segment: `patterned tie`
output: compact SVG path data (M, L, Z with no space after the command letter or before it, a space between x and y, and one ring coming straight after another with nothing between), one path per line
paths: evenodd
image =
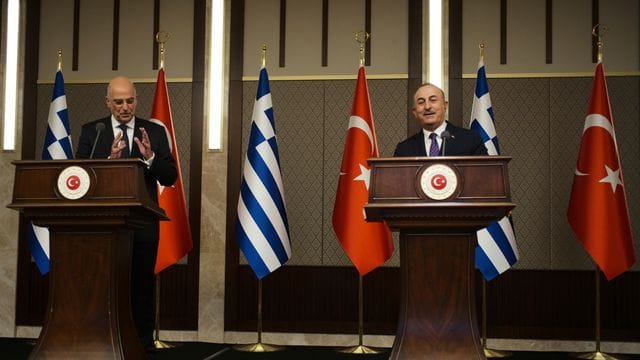
M121 157L124 158L128 158L130 155L129 145L129 141L127 133L127 125L123 124L122 124L117 127L121 129L123 135L122 139L123 139L126 145L126 146L121 152Z
M429 135L431 142L428 155L431 157L434 156L439 156L440 152L439 147L437 141L437 134L434 132Z

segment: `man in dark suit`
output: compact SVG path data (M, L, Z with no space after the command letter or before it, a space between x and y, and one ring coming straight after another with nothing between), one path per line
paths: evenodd
M487 150L478 134L473 131L456 126L444 120L448 104L445 98L443 90L430 83L425 83L418 88L414 96L414 105L412 111L414 116L422 128L420 132L397 144L394 155L398 157L407 156L440 156L444 155L451 156L487 155Z
M136 91L133 83L127 77L116 77L108 85L106 100L111 116L90 122L82 126L76 158L113 159L129 157L142 159L146 165L144 174L147 191L154 202L158 203L157 183L166 186L172 186L177 178L177 168L169 146L166 129L161 125L134 116L137 103ZM154 271L159 238L159 223L156 221L134 231L134 238L132 252L131 281L131 296L132 314L141 342L149 354L153 354L153 332L155 328L155 302ZM127 181L127 179L114 179L114 181Z

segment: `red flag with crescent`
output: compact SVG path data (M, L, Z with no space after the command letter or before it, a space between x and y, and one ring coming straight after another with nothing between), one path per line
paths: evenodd
M635 255L621 166L615 134L615 129L609 101L607 86L602 63L598 63L596 69L591 97L583 131L568 210L568 220L576 236L605 275L609 281L627 270L635 263Z
M192 240L188 214L186 208L180 163L175 137L169 99L164 70L161 68L158 72L157 84L151 114L151 121L161 124L165 127L178 172L178 178L174 186L168 187L160 186L158 193L159 206L164 209L170 221L160 221L160 235L155 270L156 274L178 261L192 249Z
M385 223L379 222L367 222L365 217L364 206L368 199L370 169L366 159L379 156L364 67L362 65L359 69L354 100L346 138L332 220L335 233L347 255L356 267L360 275L364 275L382 264L389 259L393 252L393 243L390 231Z

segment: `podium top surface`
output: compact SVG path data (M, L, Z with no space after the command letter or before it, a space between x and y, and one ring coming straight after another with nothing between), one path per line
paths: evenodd
M479 228L508 214L515 206L511 201L507 163L511 157L501 156L448 156L443 157L410 157L376 158L368 159L371 169L368 203L364 206L368 221L385 221L393 228L413 227L418 228L459 228L464 227Z
M75 160L22 160L14 161L15 169L14 189L12 203L7 207L22 211L29 209L68 209L83 210L89 213L93 210L98 209L106 210L110 209L137 208L159 219L167 219L165 212L149 196L145 183L144 172L146 165L141 159L99 159L93 160L77 159Z

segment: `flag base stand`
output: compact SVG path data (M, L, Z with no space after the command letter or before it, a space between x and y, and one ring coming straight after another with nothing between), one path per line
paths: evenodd
M569 357L580 359L605 360L610 360L625 359L625 356L607 354L600 351L601 340L600 339L600 325L601 321L600 304L600 271L597 264L595 264L595 325L596 323L595 333L596 337L595 342L595 351L591 352L572 353Z
M233 349L239 351L244 352L263 353L281 351L285 349L284 346L269 344L262 343L262 280L258 278L258 304L257 313L258 317L257 326L257 343L247 344L240 344L233 347Z
M168 342L162 341L158 339L155 339L153 342L154 348L157 349L169 349L178 347L181 346L170 342Z
M513 353L509 351L502 350L490 349L485 347L484 350L483 348L485 357L490 358L504 358L513 356Z
M569 355L573 358L580 359L603 360L612 360L623 359L625 358L618 355L613 355L604 353L600 351L593 351L595 352L577 353L573 353Z
M386 351L385 349L380 349L363 345L363 277L364 276L360 275L358 285L358 345L349 347L336 349L337 352L348 354L377 354Z
M491 349L487 347L487 302L486 298L487 282L483 275L482 280L482 341L483 351L486 358L504 358L508 357L513 356L512 352L504 350Z
M156 349L167 349L179 347L181 345L168 342L161 341L159 337L160 311L160 274L156 274L155 279L155 324L153 346Z
M358 346L354 346L346 348L337 349L336 351L341 353L352 354L377 354L386 351L385 349L380 349L371 347L364 345L356 345Z
M286 347L277 345L269 344L258 342L259 343L247 344L237 345L232 348L235 350L245 352L263 353L281 351Z

